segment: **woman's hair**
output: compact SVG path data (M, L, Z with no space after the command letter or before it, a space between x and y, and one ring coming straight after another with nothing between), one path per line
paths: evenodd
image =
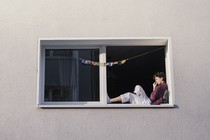
M163 81L166 81L166 77L164 73L162 72L158 72L154 74L153 79L155 79L155 77L163 78Z

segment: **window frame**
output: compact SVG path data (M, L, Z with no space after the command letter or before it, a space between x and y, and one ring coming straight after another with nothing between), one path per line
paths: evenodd
M89 108L116 108L120 107L127 108L151 108L174 107L174 89L173 66L171 38L169 37L162 37L158 38L154 37L150 37L148 38L42 38L38 39L38 53L37 86L37 103L38 107L43 108L84 108L88 107ZM106 62L106 46L120 46L118 45L129 46L133 46L137 45L140 46L152 46L165 45L165 60L166 78L168 86L169 92L169 104L154 105L150 105L128 104L107 104L107 98L106 100L107 90L107 80L106 67L99 67L99 75L100 85L99 89L100 101L98 102L44 102L44 95L45 69L45 49L95 49L99 49L99 62L103 63ZM59 44L62 47L58 47Z

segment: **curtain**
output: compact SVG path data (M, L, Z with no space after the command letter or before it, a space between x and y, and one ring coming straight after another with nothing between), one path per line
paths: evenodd
M72 101L99 101L99 67L91 66L85 66L81 64L79 59L80 57L98 61L99 57L99 51L97 50L92 50L88 49L84 50L62 49L49 49L48 51L47 49L45 56L46 56L45 67L45 101L59 101L63 102Z
M78 83L79 79L78 64L78 51L76 50L59 50L60 52L59 51L60 56L59 61L59 74L60 82L61 94L63 94L63 100L68 101L79 101L79 92Z
M72 57L71 72L71 77L70 81L71 80L70 84L72 91L71 89L72 96L72 100L75 101L79 101L79 66L78 61L79 63L78 58L79 60L78 56L78 52L79 51L76 50L72 51Z

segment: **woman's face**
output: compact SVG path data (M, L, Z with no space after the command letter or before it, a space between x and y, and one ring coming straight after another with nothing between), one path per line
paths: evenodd
M155 82L159 85L163 83L163 78L157 77L155 77Z

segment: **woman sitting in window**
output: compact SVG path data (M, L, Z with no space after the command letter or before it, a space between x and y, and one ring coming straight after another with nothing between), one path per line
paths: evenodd
M132 104L151 104L158 105L162 103L163 101L163 96L165 91L168 90L168 87L166 83L165 82L165 74L162 72L158 72L154 74L153 79L156 81L153 84L153 90L150 96L150 98L148 98L145 92L141 86L140 85L136 85L136 86L133 93L129 92L123 94L117 97L110 99L108 96L107 102L110 103L120 102L124 103L128 102Z

